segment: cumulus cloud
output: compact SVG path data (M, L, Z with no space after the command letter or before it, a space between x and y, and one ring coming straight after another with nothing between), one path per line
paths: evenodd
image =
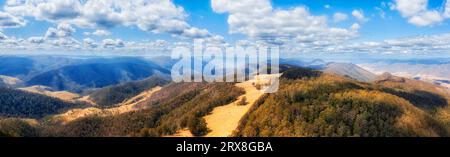
M334 14L333 17L333 21L336 22L340 22L344 21L348 19L348 15L344 13L342 13L338 12Z
M422 12L418 14L411 17L410 18L408 22L415 25L420 26L426 26L431 25L435 23L439 23L443 21L444 19L438 11L425 11L427 12Z
M365 16L363 11L361 10L353 10L352 12L352 16L358 20L359 21L364 22L368 20Z
M388 54L409 54L413 55L416 54L449 54L450 44L450 34L440 34L442 35L420 36L415 36L411 37L394 39L390 39L379 42L359 42L342 45L333 47L333 52L337 52L342 53L342 52L355 53L365 53Z
M36 44L40 44L45 42L45 38L41 37L30 37L26 40L28 40L28 42Z
M119 25L128 26L135 26L145 31L156 33L168 33L174 35L206 36L203 31L199 31L193 32L194 27L191 26L186 22L187 14L182 7L175 5L172 1L166 0L135 0L131 1L115 0L34 0L7 0L3 10L13 15L27 17L33 17L37 20L43 20L56 23L65 23L84 28L111 28ZM191 34L193 33L202 33L200 34Z
M59 24L56 28L50 27L45 34L45 38L57 38L72 37L73 33L76 31L71 25L63 23L64 24Z
M204 29L200 29L196 28L192 27L194 28L190 28L183 31L182 34L183 36L193 38L199 38L208 37L210 35L208 31L209 30Z
M84 32L84 35L88 35L87 36L91 35L100 36L107 36L111 35L111 32L110 32L106 30L96 30L93 32Z
M354 30L358 30L362 27L357 23L353 23L355 24L352 24L351 29Z
M105 48L120 48L125 47L125 42L124 44L123 40L119 39L106 39L102 40L102 47Z
M80 47L80 42L73 38L60 38L52 40L50 42L53 46L60 47L72 48L79 49Z
M272 43L277 43L281 44L293 40L298 42L323 41L339 42L357 36L357 32L348 29L328 27L327 16L317 16L311 15L306 7L301 6L288 9L274 9L269 0L237 0L233 1L225 0L212 0L211 5L214 11L218 13L228 13L229 32L233 34L234 33L244 34L254 39L261 40Z
M396 5L395 9L396 9L400 12L402 16L406 17L410 17L415 15L419 13L427 10L428 2L428 0L395 0Z
M395 0L395 5L391 8L400 12L400 13L404 18L408 18L408 22L414 25L419 26L428 26L440 23L446 19L444 18L450 18L449 14L450 10L450 6L449 1L446 2L446 6L442 6L445 7L444 12L436 10L437 9L428 9L428 0Z
M98 47L98 43L94 42L96 41L90 38L85 38L84 40L83 38L83 43L84 47L89 48L96 48Z
M34 44L38 44L43 45L48 47L45 48L57 48L80 49L81 47L81 43L73 37L73 35L76 31L77 30L70 25L71 24L63 23L59 23L56 28L54 27L49 27L46 32L42 37L32 37L28 38L28 42ZM32 47L34 46L29 46Z
M0 12L0 28L15 28L24 26L26 24L24 20L23 19L12 15L8 13L2 12Z

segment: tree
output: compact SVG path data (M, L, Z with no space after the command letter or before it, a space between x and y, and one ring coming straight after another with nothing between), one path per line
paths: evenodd
M188 122L188 127L191 132L194 136L202 136L207 134L208 132L208 130L206 122L203 118L193 117Z
M236 104L239 106L244 106L248 104L247 98L245 96Z

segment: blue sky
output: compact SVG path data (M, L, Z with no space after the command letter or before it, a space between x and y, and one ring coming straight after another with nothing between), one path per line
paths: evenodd
M370 19L361 29L362 34L360 40L379 40L420 35L427 35L445 33L450 32L450 20L445 21L437 25L432 26L420 27L415 26L408 23L407 19L402 18L399 12L382 7L383 2L386 4L393 1L385 0L306 0L272 0L273 6L283 9L291 8L297 6L307 6L311 12L316 15L326 15L331 17L335 12L341 12L349 14L356 9L362 9ZM189 19L192 24L199 27L215 31L213 32L223 35L227 35L227 15L214 13L211 7L210 1L206 0L174 0L175 3L184 7L191 15ZM429 8L437 8L443 4L446 0L431 0L429 3ZM345 22L337 24L339 26L347 26L351 25L353 21L350 20ZM380 17L380 11L375 7L382 8L385 13L386 18ZM330 6L330 8L325 8L326 4Z
M200 38L213 42L234 44L236 42L244 41L283 45L288 53L322 53L326 52L341 53L440 53L448 54L448 45L450 41L450 3L445 0L259 0L238 0L234 1L214 0L178 0L168 1L138 0L134 2L122 2L115 0L105 0L101 4L99 0L87 0L88 2L76 0L0 0L0 47L1 51L23 52L56 51L60 52L77 51L87 51L91 52L100 51L166 51L176 43L187 42ZM284 17L283 13L292 14L292 17ZM425 41L443 41L438 44ZM135 7L138 11L129 9Z

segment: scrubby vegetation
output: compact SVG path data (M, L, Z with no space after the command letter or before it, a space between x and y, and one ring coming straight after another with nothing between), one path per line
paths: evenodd
M320 73L319 71L312 70L307 68L297 67L292 67L283 71L282 78L293 80L298 79L308 78L317 77L321 74Z
M238 103L237 105L240 106L244 106L248 104L247 98L245 97L243 97Z
M97 104L102 107L110 107L114 105L122 102L125 100L137 95L142 92L157 86L162 86L168 83L169 83L169 81L161 77L157 76L153 76L149 78L144 80L126 83L108 87L98 90L90 94L91 99Z
M32 126L23 120L12 118L8 118L4 119L0 119L0 137L34 137L39 136L39 131L37 127Z
M0 87L0 116L5 117L33 118L41 118L47 115L58 113L60 111L69 108L75 107L79 107L81 104L75 104L67 102L54 98L46 96L8 88L4 88Z

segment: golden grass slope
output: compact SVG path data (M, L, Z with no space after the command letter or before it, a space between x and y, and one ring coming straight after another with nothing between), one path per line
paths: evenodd
M80 97L80 95L66 91L52 91L48 90L49 88L50 87L42 86L30 86L32 87L18 88L21 90L33 93L40 94L56 98L60 99L64 101L73 102L76 98Z
M208 115L203 118L206 120L207 126L211 131L205 137L225 137L232 136L233 131L238 127L240 121L250 109L255 102L265 93L257 89L256 85L261 84L265 84L272 77L279 77L279 75L268 75L266 76L262 76L255 79L251 80L241 83L237 83L235 86L239 87L245 90L245 94L240 96L236 101L227 105L214 108L212 112ZM248 105L239 105L239 103L245 96Z

